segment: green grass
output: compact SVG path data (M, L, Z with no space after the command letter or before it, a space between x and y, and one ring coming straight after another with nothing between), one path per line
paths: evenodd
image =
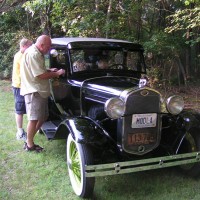
M36 136L36 142L44 147L46 151L41 154L25 152L22 147L24 143L16 140L15 136L16 130L14 114L14 107L13 96L9 81L0 81L0 199L5 200L58 200L74 200L79 199L74 193L71 187L68 175L65 159L65 141L63 140L52 141L52 142L46 140L45 136L38 134ZM129 199L142 200L200 200L200 180L187 177L178 172L174 169L170 168L167 169L157 170L121 175L96 178L96 182L94 192L94 197L91 199L102 200L125 200ZM25 118L25 126L27 122Z

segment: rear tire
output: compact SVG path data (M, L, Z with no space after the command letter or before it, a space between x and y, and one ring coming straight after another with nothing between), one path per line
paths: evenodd
M87 145L77 143L72 137L70 133L67 139L67 141L66 152L67 150L67 159L68 171L72 187L77 196L84 198L88 198L92 196L94 188L95 181L95 177L86 177L85 174L85 165L92 165L93 163L93 158L91 150L89 149Z

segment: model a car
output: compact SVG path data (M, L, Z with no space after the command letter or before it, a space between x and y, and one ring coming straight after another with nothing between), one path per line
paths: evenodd
M142 77L146 72L143 53L143 48L141 45L126 41L110 39L92 38L56 38L52 40L52 49L47 57L46 64L51 67L62 68L66 70L65 76L58 79L51 80L51 96L49 102L50 115L48 121L43 125L42 129L48 139L66 139L66 145L67 163L70 180L74 191L80 197L86 198L92 195L95 182L95 177L99 176L114 175L167 167L176 166L186 173L192 176L197 176L200 172L199 156L200 146L200 116L197 112L190 110L185 110L184 105L183 98L176 95L163 99L159 92L147 86L147 81Z

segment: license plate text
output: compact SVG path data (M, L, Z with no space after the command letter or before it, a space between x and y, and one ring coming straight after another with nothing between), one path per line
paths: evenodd
M157 114L155 113L150 113L148 114L134 114L132 117L132 128L140 128L151 127L155 127L156 125L157 118Z

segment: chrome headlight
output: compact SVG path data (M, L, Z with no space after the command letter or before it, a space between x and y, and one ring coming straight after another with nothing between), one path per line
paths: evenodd
M184 106L184 102L182 97L180 96L175 95L170 97L169 97L166 102L166 106L168 111L169 112L174 115L177 115L178 114L183 110Z
M104 109L106 113L110 118L115 119L120 118L124 113L125 107L124 103L121 99L117 98L112 98L106 101Z

